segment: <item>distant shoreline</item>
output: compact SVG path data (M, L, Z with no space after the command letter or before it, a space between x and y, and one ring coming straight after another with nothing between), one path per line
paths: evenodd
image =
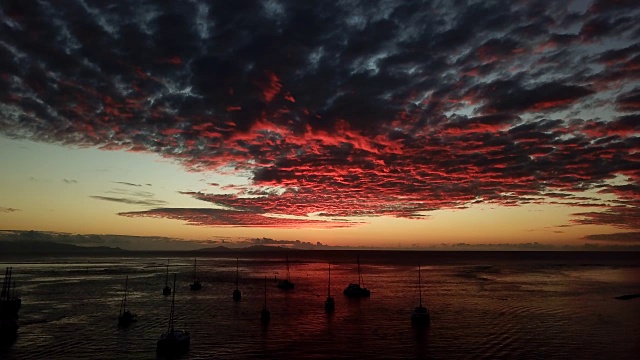
M232 248L220 247L197 250L130 250L103 247L95 248L64 244L46 244L52 247L40 245L36 247L21 246L17 251L9 251L0 241L0 263L6 264L85 262L90 263L107 259L119 262L127 258L148 258L154 260L171 258L180 259L216 259L223 262L230 260L235 264L235 259L259 259L269 262L284 262L285 256L292 262L311 262L315 263L330 262L334 264L343 263L354 263L359 254L362 265L390 264L401 266L429 266L450 265L473 266L483 265L500 267L507 263L518 263L524 266L536 266L540 265L561 270L569 266L580 266L594 269L607 266L640 267L637 251L516 251L422 250L326 249L312 250L292 249L270 246L255 246L244 248Z
M331 246L323 245L315 247L300 247L277 244L257 244L240 247L228 247L223 245L194 249L126 249L110 246L87 246L70 243L47 240L30 240L16 239L6 240L0 239L0 256L7 255L47 256L56 255L92 255L102 256L110 254L119 256L126 255L183 253L187 256L213 254L259 252L271 253L282 251L335 251L349 252L353 251L374 252L405 252L409 253L420 252L449 253L502 253L601 253L640 253L640 246L625 247L621 246L564 247L548 248L524 247L510 247L502 248L497 244L484 244L460 246L450 245L446 247L406 248L383 248L365 247Z

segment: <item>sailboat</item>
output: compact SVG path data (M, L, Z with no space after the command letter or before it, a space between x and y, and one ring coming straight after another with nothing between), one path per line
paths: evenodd
M138 315L131 313L131 311L126 309L127 303L128 281L128 275L125 280L125 289L124 293L119 312L118 323L118 327L128 327L132 322L136 321L135 319Z
M421 284L421 270L419 265L418 271L419 269L419 306L415 307L411 315L411 320L413 324L418 325L428 325L430 322L430 313L428 309L422 305Z
M331 295L330 290L330 266L331 264L329 262L328 271L328 293L327 298L324 305L326 312L330 312L334 311L335 307L335 303L334 299Z
M12 267L7 267L5 273L2 290L0 294L0 319L16 319L18 316L18 312L21 306L21 298L15 296L15 281L12 282Z
M278 282L277 287L284 290L289 290L294 289L294 285L290 280L290 273L288 255L287 253L286 260L287 278Z
M163 356L169 356L178 355L188 351L190 344L190 333L185 330L178 330L174 329L174 319L175 297L175 290L176 276L174 273L173 289L173 293L169 320L168 331L162 334L157 342L157 354Z
M17 338L18 329L19 327L17 322L18 312L21 306L21 299L15 296L15 281L12 282L12 268L7 266L5 273L2 290L0 294L0 345L2 347L11 345ZM13 294L11 290L13 284Z
M370 297L370 291L364 287L364 283L362 275L360 271L360 267L359 254L357 258L358 280L358 284L351 283L344 289L343 294L346 296L354 298L366 297Z
M238 290L239 271L239 261L237 257L236 272L236 288L233 292L233 299L234 301L239 302L241 299L241 293L239 289Z
M193 278L193 282L194 283L190 284L190 289L194 291L199 290L202 288L201 282L197 279L196 274L196 259L194 259L194 265Z
M264 281L265 279L264 288L264 305L260 315L261 315L261 321L264 325L270 321L270 312L267 308L267 279L265 275Z
M166 296L170 295L171 293L171 289L168 284L168 274L169 258L167 261L166 271L165 286L163 289L163 295Z

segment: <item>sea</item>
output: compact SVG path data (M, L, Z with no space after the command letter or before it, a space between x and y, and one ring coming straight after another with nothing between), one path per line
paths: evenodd
M590 252L298 251L202 253L136 253L110 256L0 257L1 269L12 266L17 294L22 298L17 341L0 351L1 359L155 359L157 338L167 330L172 296L162 296L168 259L170 284L175 273L175 325L191 332L191 347L184 359L614 359L640 359L640 297L622 301L615 297L640 293L640 252ZM128 309L137 314L137 322L122 330L116 323L128 276ZM358 257L364 286L372 292L370 298L350 299L341 291L351 282L358 282L357 263ZM409 315L419 302L421 288L423 304L432 312L429 327L412 326ZM287 257L294 290L286 291L276 288L276 281L287 277ZM323 305L329 291L335 299L335 312L326 313ZM266 306L271 312L271 321L265 326L260 321L260 312L266 299ZM202 291L190 291L196 257L196 276L202 281ZM236 283L236 263L242 300L236 304L231 297ZM331 283L328 287L328 265L331 263ZM418 265L421 269L422 286L418 281Z

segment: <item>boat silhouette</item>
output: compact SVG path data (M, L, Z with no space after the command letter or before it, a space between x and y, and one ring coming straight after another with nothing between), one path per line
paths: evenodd
M362 275L360 269L360 265L359 254L357 258L358 280L358 284L351 283L344 289L343 294L348 297L355 298L366 297L370 297L370 290L364 287L364 283Z
M290 290L294 289L294 285L290 280L290 269L289 265L288 254L286 256L286 264L287 278L283 280L278 281L277 286L279 288L285 290Z
M415 307L412 312L411 316L411 320L412 324L417 325L428 325L430 322L430 313L428 309L422 305L421 284L421 271L420 266L418 267L419 273L419 282L418 280L419 288L419 306Z
M4 319L6 320L13 319L17 319L19 311L21 307L21 299L15 295L15 281L16 280L12 281L12 274L13 270L12 267L7 267L5 273L2 289L0 293L0 319Z
M157 342L157 347L156 349L157 355L164 357L170 357L182 354L188 351L190 346L190 334L188 331L174 328L175 295L176 274L174 274L173 289L173 293L168 328L167 332L162 334Z
M196 276L196 259L194 259L193 281L193 282L194 283L190 284L190 290L194 291L201 290L202 286L200 281Z
M119 312L118 321L118 327L128 327L132 323L136 321L137 314L132 314L130 310L127 310L127 304L128 282L128 275L125 280L125 289Z
M0 293L0 346L2 347L9 346L14 343L17 338L17 335L19 326L17 322L18 317L18 313L21 307L21 299L15 295L15 281L12 281L12 268L7 266L5 273L2 289Z

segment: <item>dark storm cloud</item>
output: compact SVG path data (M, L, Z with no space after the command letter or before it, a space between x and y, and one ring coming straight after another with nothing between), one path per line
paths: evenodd
M605 0L595 0L589 9L590 12L597 13L605 13L609 12L622 13L626 13L630 10L637 10L637 2L634 0L619 0L615 1Z
M640 243L640 232L626 232L622 233L600 234L594 234L586 236L583 239L590 241L618 242L625 243Z
M612 206L605 211L579 213L573 214L576 218L572 221L577 224L588 225L598 225L602 224L609 225L619 228L633 230L640 229L640 205L637 200L633 203L632 201L633 206L617 205L619 206Z
M624 62L640 52L640 44L637 43L626 47L613 49L605 51L595 56L595 60L604 64L613 65Z
M114 183L130 186L137 187L141 187L144 185L134 183L119 181L114 181Z
M98 195L88 196L94 199L133 205L152 206L158 206L167 205L166 201L155 199L155 194L148 191L124 189L120 188L115 188L105 192L108 196ZM133 187L142 187L142 185L125 182L113 182Z
M639 8L632 2L597 1L582 10L571 10L564 2L446 2L437 5L420 1L267 1L160 2L138 0L112 3L79 0L64 2L7 1L0 4L0 133L6 136L73 146L92 146L107 150L156 153L179 162L192 171L230 170L250 178L251 184L234 195L186 193L193 197L235 210L163 208L121 215L176 218L200 225L243 226L316 226L312 220L275 220L267 214L306 216L312 214L329 219L323 226L352 226L333 218L348 216L389 216L423 219L427 211L489 203L511 206L549 201L545 193L573 193L591 189L619 197L619 206L637 207L638 194L627 194L610 184L618 178L635 187L640 181L637 92L640 75L640 46L637 41ZM151 196L118 190L116 196L97 196L93 198L132 204L160 206ZM604 211L575 217L579 222L622 226L618 215ZM593 205L599 201L575 197L566 200L577 206Z
M606 15L601 16L596 16L587 21L583 26L580 32L580 36L586 41L592 41L597 38L621 35L634 27L635 21L633 16L625 16L613 17Z
M617 97L616 101L618 108L622 111L640 111L640 87L632 90Z
M151 199L141 199L131 198L117 197L95 196L88 196L95 199L121 203L133 205L156 206L164 205L168 203L166 201Z
M560 83L547 83L526 89L520 88L519 85L510 81L498 81L496 82L487 84L479 90L480 95L479 98L488 100L482 110L489 113L499 113L510 112L521 113L525 111L546 111L570 105L582 98L595 92L582 86L562 84Z

